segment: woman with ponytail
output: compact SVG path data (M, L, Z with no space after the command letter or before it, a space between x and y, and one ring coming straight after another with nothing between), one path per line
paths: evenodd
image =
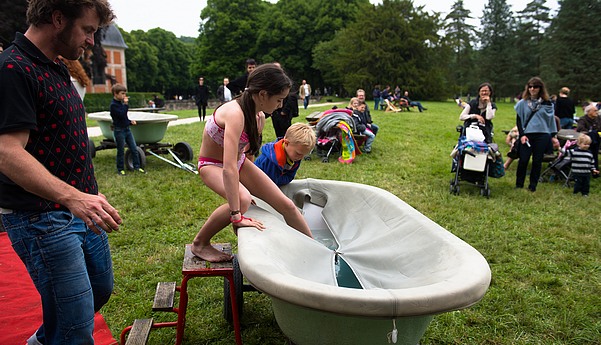
M210 242L217 233L231 223L235 230L240 227L254 227L260 230L264 229L263 222L243 216L252 202L253 195L263 200L284 216L286 223L307 236L312 237L309 227L294 203L284 195L272 180L245 156L250 155L254 156L259 152L261 141L261 133L265 120L265 113L270 113L279 108L288 94L292 84L290 79L281 68L274 64L259 65L249 76L246 88L241 95L217 108L207 121L204 129L198 164L199 174L206 186L227 200L210 215L194 239L191 252L202 259L212 262L230 261L232 257L214 248Z

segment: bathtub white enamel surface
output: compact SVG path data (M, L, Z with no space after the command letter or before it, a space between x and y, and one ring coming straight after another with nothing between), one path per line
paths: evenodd
M262 220L267 228L262 232L252 228L239 229L238 258L242 272L253 286L271 297L274 313L281 330L297 345L333 344L389 344L389 337L395 326L398 333L398 344L416 345L435 314L469 307L481 299L488 288L491 277L490 269L485 259L477 250L435 223L392 194L375 187L345 182L308 179L296 180L282 188L285 194L303 209L316 240L310 239L287 226L280 215L260 200L246 215ZM344 278L350 274L356 283L356 288ZM336 264L342 260L350 269Z

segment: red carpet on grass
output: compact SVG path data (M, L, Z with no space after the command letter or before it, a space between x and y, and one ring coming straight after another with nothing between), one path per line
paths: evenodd
M37 329L41 325L42 319L41 303L39 295L30 278L24 265L12 248L6 232L0 232L0 345L25 345L26 341ZM97 312L95 319L94 339L96 345L114 345L119 343L113 337L101 314Z

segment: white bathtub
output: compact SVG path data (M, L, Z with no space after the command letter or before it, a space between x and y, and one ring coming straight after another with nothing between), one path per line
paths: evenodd
M474 248L444 229L392 194L376 187L346 182L307 179L294 181L282 189L304 212L316 240L312 240L286 225L280 215L260 200L245 215L262 220L267 227L263 232L250 228L239 229L238 258L242 273L253 286L270 297L277 322L284 333L297 345L388 344L394 333L398 333L396 344L417 344L435 314L469 307L480 300L488 288L491 277L490 269L484 257Z

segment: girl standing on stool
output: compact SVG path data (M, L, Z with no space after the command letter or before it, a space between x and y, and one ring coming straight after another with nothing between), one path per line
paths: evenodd
M207 120L203 135L198 164L199 174L206 186L227 200L226 204L220 206L210 215L194 239L191 251L202 259L213 262L229 261L233 258L210 245L211 238L231 223L235 229L242 227L254 227L260 230L265 228L260 220L248 218L244 216L252 201L253 195L263 200L284 216L287 224L308 236L312 237L309 227L294 203L288 199L267 175L246 158L246 154L256 155L260 147L260 133L265 120L264 112L270 113L282 106L282 102L289 92L292 82L280 67L273 64L265 64L258 67L249 75L246 89L239 97L218 107Z
M517 114L516 123L519 133L518 141L519 145L519 161L516 176L516 188L523 188L531 155L532 157L532 163L528 190L534 192L536 190L542 167L543 157L549 146L552 138L558 131L554 115L554 107L550 100L548 93L542 80L537 77L532 77L525 86L522 99L514 106Z

